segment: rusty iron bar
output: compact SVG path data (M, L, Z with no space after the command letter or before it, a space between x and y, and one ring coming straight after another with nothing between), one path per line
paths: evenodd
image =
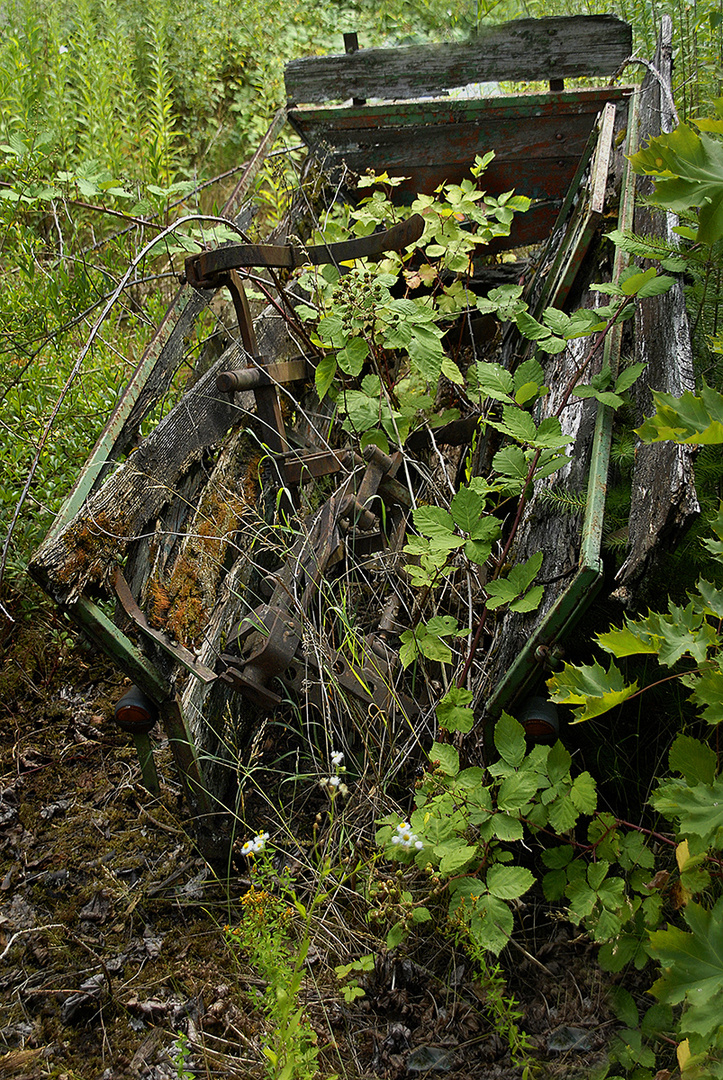
M230 271L254 267L269 267L283 269L292 269L308 265L337 264L390 251L400 251L420 238L424 230L424 221L420 214L416 214L383 232L373 233L368 236L332 244L313 245L306 248L272 245L231 245L188 257L185 263L185 281L196 289L215 288L221 277Z
M255 356L252 358L261 365L257 368L249 368L219 372L216 377L216 384L219 391L226 393L230 393L253 390L259 387L275 383L282 385L304 380L307 374L307 365L304 357L299 357L293 360L278 362L269 362L263 357Z

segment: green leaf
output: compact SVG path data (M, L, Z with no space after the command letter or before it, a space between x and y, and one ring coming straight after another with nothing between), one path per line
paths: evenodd
M573 436L563 433L561 427L558 417L549 417L542 420L538 426L534 438L529 440L530 444L537 448L543 448L560 449L567 445L573 441Z
M696 132L685 123L681 123L671 132L650 140L644 149L630 157L634 171L655 176L655 200L677 213L694 208L699 208L699 224L696 242L712 244L723 236L723 145L717 140Z
M477 945L497 956L507 946L514 926L512 913L506 903L498 898L488 894L480 897L475 905L470 922L470 932Z
M368 356L370 351L367 342L363 338L355 337L350 340L346 346L338 351L337 356L337 362L342 371L351 376L357 376L361 373L364 363Z
M496 864L489 869L486 879L487 887L492 896L505 900L510 900L518 898L531 888L534 883L535 878L531 871L522 867Z
M503 780L498 793L497 804L499 809L509 811L516 810L527 804L535 795L540 785L540 779L537 774L530 772L517 772Z
M510 603L510 610L515 612L522 613L536 610L542 600L544 593L544 587L540 585L532 588L522 597L515 600Z
M536 438L537 430L532 416L527 412L517 407L505 405L503 409L502 419L498 421L487 420L488 425L497 429L523 444L532 444Z
M436 711L439 726L447 730L467 733L472 729L474 722L474 712L469 706L473 699L473 692L463 687L458 687L453 683L437 706Z
M614 628L607 632L597 635L597 640L604 649L618 658L644 653L654 654L658 653L661 641L660 637L651 633L647 626L635 622L626 617L626 625L620 629Z
M560 797L550 804L548 812L550 824L555 831L562 834L575 827L579 816L578 812L570 799L566 797L566 793L561 793Z
M572 845L566 844L551 849L547 849L542 852L542 860L545 866L551 869L561 869L567 867L572 860L574 853Z
M529 470L529 466L522 448L517 446L506 446L495 454L492 461L492 466L494 470L502 475L522 481L526 480Z
M498 607L504 604L510 604L525 593L542 566L543 554L540 550L523 563L518 564L512 568L506 578L498 579L487 584L486 589L488 596L487 607L491 609ZM534 607L542 596L540 592ZM515 610L525 610L519 607Z
M430 383L437 384L446 355L440 341L443 332L434 327L419 324L414 327L413 335L408 347L409 356L418 372Z
M572 761L571 755L559 739L551 748L547 758L547 769L549 777L553 782L568 778Z
M720 619L723 619L723 590L719 590L711 583L702 578L697 583L697 588L704 603L704 612L715 616Z
M681 773L688 784L692 786L699 782L710 785L714 782L717 764L716 754L711 748L698 740L684 734L679 734L672 745L669 754L669 767L671 771Z
M340 347L347 344L347 337L344 331L342 318L339 315L333 314L325 316L319 321L317 330L320 338L324 341Z
M443 376L455 385L464 385L465 381L463 376L459 368L450 357L444 354L441 365L441 375Z
M386 942L386 948L391 951L400 945L404 940L406 936L406 931L403 923L400 921L392 926L387 935Z
M429 759L432 764L438 763L438 766L446 776L457 776L459 772L459 753L451 744L434 742L429 753Z
M644 363L634 363L623 369L616 379L614 389L616 394L622 394L634 384L642 373L646 366Z
M580 813L591 814L595 811L597 805L596 786L595 782L591 775L587 772L583 772L575 778L570 793L570 799L573 805Z
M670 820L678 820L679 830L682 837L700 838L700 845L705 846L713 845L720 850L723 839L723 810L723 777L719 777L711 784L699 783L692 787L680 781L669 781L661 784L651 797L651 802L655 809Z
M473 534L476 527L485 512L485 499L478 493L467 487L462 487L454 496L451 503L451 514L457 526L466 533Z
M711 724L720 724L723 720L723 674L717 665L706 665L695 678L693 685L694 689L690 699L702 708L702 718Z
M524 835L524 828L522 822L518 819L503 813L496 813L489 820L492 835L501 841L507 843L516 842L522 840Z
M315 383L318 396L320 400L323 400L333 381L337 368L337 363L335 355L330 355L322 358L317 364L315 374Z
M562 899L565 894L565 889L568 883L568 879L565 870L561 868L550 871L543 876L542 883L544 898L550 902L554 902Z
M655 391L651 392L657 412L635 431L643 441L649 443L668 440L685 445L695 445L718 444L723 442L723 396L703 382L699 396L686 391L681 398Z
M447 841L435 849L435 855L441 855L439 870L445 876L450 876L457 873L470 866L477 856L477 846L468 845L456 839ZM440 853L440 847L445 849Z
M547 683L552 700L559 704L565 704L573 707L574 715L573 723L578 723L604 713L625 701L637 691L637 683L625 685L622 674L612 660L607 672L598 664L576 666L565 664L563 670L552 677Z
M480 520L473 530L473 535L464 545L465 555L470 561L483 566L489 558L493 545L500 535L501 529L501 524L498 519L489 516Z
M436 539L442 539L447 540L450 536L454 536L454 521L452 515L439 506L421 506L413 511L413 518L414 524L418 531L424 535ZM459 544L463 543L460 538ZM459 546L456 542L454 546Z
M719 898L712 910L707 910L693 901L683 911L683 917L689 928L689 933L675 926L650 933L651 951L663 968L663 973L650 990L662 1003L676 1005L684 1002L688 1007L682 1021L683 1029L705 1036L717 1030L720 1026L723 1003L723 898Z
M526 749L524 728L515 718L503 712L494 729L494 740L495 746L502 759L510 765L516 767L521 764L525 756Z

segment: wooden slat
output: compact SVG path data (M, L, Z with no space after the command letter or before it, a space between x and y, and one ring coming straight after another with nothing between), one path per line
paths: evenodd
M404 99L481 81L546 81L577 77L608 76L615 72L632 52L632 32L629 25L610 15L524 19L482 30L474 41L364 50L354 53L291 61L284 72L289 103L297 104L370 97Z
M538 94L509 99L422 102L362 108L334 108L319 110L291 110L289 120L323 162L327 173L346 167L362 174L368 169L407 177L405 183L395 189L395 198L408 199L419 193L431 193L443 182L459 183L468 173L475 156L494 149L495 155L480 184L494 196L514 188L537 202L531 211L516 218L510 243L516 245L538 242L549 234L596 120L607 101L626 101L630 88L609 88L552 94Z
M693 465L694 448L664 442L637 446L633 474L628 555L618 574L618 580L627 586L639 581L652 562L670 547L700 509L696 495ZM667 294L647 299L637 307L635 320L636 360L648 364L645 373L632 388L637 423L654 412L651 389L678 396L694 388L693 357L682 281L678 280ZM653 66L668 88L667 95L661 86L660 79L648 72L640 89L639 146L644 145L648 138L672 130L674 123L671 107L672 41L672 21L664 16ZM676 215L652 210L640 198L635 212L634 231L642 236L659 236L675 244L676 237L672 230L677 223ZM650 177L638 177L637 194L645 198L652 194L653 186Z
M215 389L217 371L246 365L246 356L234 344L183 398L153 432L83 505L67 527L59 535L51 534L35 554L30 564L30 572L57 601L71 604L91 581L108 585L113 568L128 546L174 497L176 484L203 452L221 440L242 415L234 403Z

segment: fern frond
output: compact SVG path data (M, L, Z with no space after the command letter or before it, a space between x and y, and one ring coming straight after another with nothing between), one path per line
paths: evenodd
M558 488L544 488L539 491L538 496L542 502L556 507L562 512L572 514L577 514L585 511L586 504L586 495L582 492L571 492Z

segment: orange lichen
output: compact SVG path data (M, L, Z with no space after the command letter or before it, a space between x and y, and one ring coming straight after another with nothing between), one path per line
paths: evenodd
M248 508L248 502L225 490L221 494L215 487L206 490L189 529L182 553L165 581L154 580L149 584L147 595L151 610L148 614L149 619L159 619L152 624L162 626L177 640L187 646L195 644L202 633L215 604L219 584L228 547L238 530L239 521ZM247 472L242 481L245 492Z

